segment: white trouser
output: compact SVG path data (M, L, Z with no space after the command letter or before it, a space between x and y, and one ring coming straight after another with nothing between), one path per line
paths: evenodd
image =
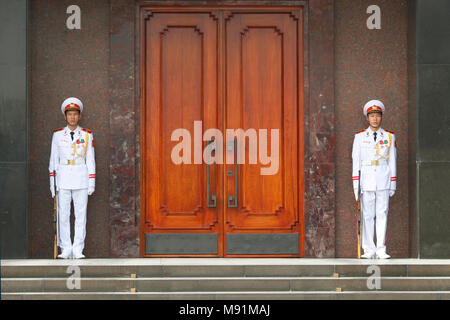
M82 252L84 248L84 243L86 232L86 217L88 198L88 188L84 189L78 189L74 190L66 189L60 189L58 193L58 207L59 241L59 246L63 252L83 253ZM74 203L75 223L75 232L73 246L71 242L70 227L70 215L71 203L72 199Z
M386 253L385 239L387 223L387 218L389 206L389 190L380 190L378 191L364 191L361 198L362 208L362 247L365 253ZM376 216L376 231L377 245L374 244L374 219Z

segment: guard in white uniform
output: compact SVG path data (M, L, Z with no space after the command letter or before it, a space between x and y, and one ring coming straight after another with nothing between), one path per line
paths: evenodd
M83 104L79 99L71 97L65 100L61 106L61 110L65 117L68 125L66 127L54 130L52 141L49 169L50 179L50 189L53 197L55 196L53 175L56 170L56 188L58 192L58 244L62 252L58 257L66 259L69 258L84 258L83 252L86 233L86 215L88 199L88 195L92 195L95 190L95 166L94 139L92 131L80 127L78 124L83 108ZM75 223L75 232L73 245L71 241L70 228L70 212L72 199L74 203Z
M360 257L367 258L375 258L385 259L390 257L386 252L385 239L387 223L387 218L389 206L389 198L395 194L396 186L396 140L394 132L386 130L381 128L381 122L385 107L381 101L377 100L371 100L364 105L363 110L370 127L355 134L352 153L353 165L352 175L355 198L358 200L358 184L360 183L361 190L362 224L362 247L365 253ZM374 242L374 219L376 216L376 246Z

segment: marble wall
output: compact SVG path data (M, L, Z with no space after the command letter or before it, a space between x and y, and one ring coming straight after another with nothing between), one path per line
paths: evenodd
M422 0L416 0L416 56L414 69L416 73L417 92L413 105L417 114L416 131L417 135L416 156L412 161L415 165L417 180L416 186L417 194L415 205L417 220L418 254L420 258L450 258L450 199L449 195L450 165L450 106L450 2L445 0L426 1Z
M28 39L27 35L28 5L27 0L19 0L15 1L0 1L0 41L1 45L0 58L0 151L0 191L0 258L24 258L28 256L28 230L27 226L28 210L28 126L28 86L27 69L28 57L27 53Z
M79 1L82 12L82 30L70 31L65 28L66 8L72 3L64 0L35 0L31 7L31 74L32 78L30 154L32 179L30 179L31 256L37 258L51 256L51 219L52 202L49 193L47 168L52 130L65 124L58 107L66 96L73 95L83 99L86 110L82 125L93 130L96 138L97 190L89 202L86 254L90 257L139 257L139 56L138 8L135 0ZM369 32L365 26L367 1L342 0L310 0L308 4L306 55L305 112L305 257L349 257L355 255L354 206L351 178L351 147L353 132L365 126L361 112L362 104L375 96L384 100L388 110L383 126L398 133L399 155L399 190L393 199L388 230L388 248L395 258L408 256L408 220L407 119L406 25L407 13L406 0L379 1L382 11L382 30Z
M308 81L305 88L305 172L305 218L304 222L305 236L305 257L335 257L335 252L335 164L334 160L335 144L335 119L334 72L335 68L334 51L335 42L334 33L334 5L332 0L309 1L308 30L308 69L306 73Z
M397 190L395 196L391 198L386 239L387 251L393 258L409 257L409 217L408 186L411 182L408 170L408 114L409 110L408 97L407 43L408 23L408 9L406 0L382 0L371 2L360 0L336 0L335 5L335 100L336 151L335 155L336 173L336 257L356 257L355 211L356 207L352 184L352 160L351 156L354 133L368 127L362 109L366 102L373 99L379 99L385 104L386 110L381 127L395 132L397 140ZM378 4L381 15L381 29L369 30L366 26L366 21L369 16L365 11L370 4Z
M76 1L81 10L81 30L69 30L66 26L66 20L70 15L65 12L73 2L66 0L39 0L30 2L30 24L29 29L30 45L30 71L29 154L30 170L28 186L30 195L29 218L30 258L49 258L53 256L53 200L50 193L48 169L52 134L54 129L65 126L65 120L60 108L62 103L67 97L74 96L82 100L84 108L80 125L93 131L95 140L96 174L96 191L89 199L87 221L87 233L85 253L88 257L106 257L110 255L109 187L110 139L110 126L109 115L111 111L108 88L109 46L109 2L84 0Z

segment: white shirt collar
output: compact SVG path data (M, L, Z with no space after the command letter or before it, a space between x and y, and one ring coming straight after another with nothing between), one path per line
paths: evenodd
M378 137L381 132L382 134L382 129L380 126L377 131L374 131L370 128L370 125L367 129L368 133L369 132L372 136L374 132L378 133L377 134Z
M73 130L73 132L77 132L77 131L81 130L81 126L80 128L79 124L75 130ZM67 132L72 132L68 126L68 124L65 129Z

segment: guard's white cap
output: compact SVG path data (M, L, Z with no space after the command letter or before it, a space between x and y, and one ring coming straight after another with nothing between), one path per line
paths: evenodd
M81 114L83 110L83 104L80 99L73 97L72 97L65 99L61 106L61 110L64 115L65 113L65 111L72 110L76 110L80 111Z
M384 105L381 101L377 100L370 100L364 105L363 110L364 115L367 116L368 113L375 112L381 112L383 115L385 111L385 107Z

